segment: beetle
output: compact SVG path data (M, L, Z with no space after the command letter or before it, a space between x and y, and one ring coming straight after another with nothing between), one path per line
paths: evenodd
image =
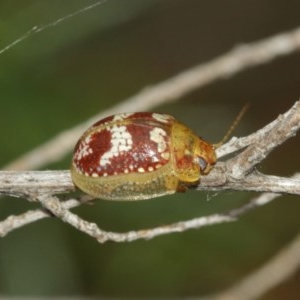
M193 131L170 115L150 112L135 112L118 114L107 117L97 122L84 132L75 147L71 167L71 176L75 185L84 192L94 197L109 200L142 200L179 192L183 192L199 183L201 176L209 173L216 161L215 146L196 135Z

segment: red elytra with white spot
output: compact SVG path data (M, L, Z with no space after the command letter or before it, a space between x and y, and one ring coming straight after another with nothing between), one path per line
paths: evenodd
M164 115L164 119L159 115L162 118L155 119L155 114L136 113L134 114L128 114L112 116L95 123L90 129L85 138L80 140L75 148L74 163L78 171L88 176L108 176L126 173L132 173L149 171L150 172L164 165L169 161L170 155L170 147L168 139L169 131L169 127L160 125L169 123L172 117ZM157 123L154 127L153 120ZM124 120L128 121L124 125ZM147 137L147 143L144 142Z
M207 174L217 159L212 145L195 135L191 130L171 116L164 114L139 112L137 113L126 113L111 116L97 122L86 131L75 146L71 170L72 179L77 187L89 194L99 198L111 200L136 200L147 199L179 191L183 191L199 182L201 174Z

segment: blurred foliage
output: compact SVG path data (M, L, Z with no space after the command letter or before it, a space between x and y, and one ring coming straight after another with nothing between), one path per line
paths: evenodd
M3 165L69 127L145 88L194 65L211 59L238 44L257 40L299 26L300 1L230 1L167 0L163 1L111 0L94 9L30 37L0 56L0 81L1 101L0 122L1 134L0 163ZM33 296L82 295L132 297L165 297L199 295L217 291L230 285L259 266L291 240L299 229L299 199L290 195L243 217L237 222L126 244L109 243L102 245L54 218L37 222L14 232L0 240L0 294ZM209 140L216 142L220 140L242 106L247 102L251 102L251 108L235 132L236 135L245 135L254 131L288 109L299 96L300 76L300 56L296 54L243 72L232 78L224 79L190 94L176 103L160 107L155 110L173 114ZM256 193L210 193L190 192L144 202L124 203L102 201L76 208L75 212L105 229L123 231L139 228L144 228L223 211L248 201ZM77 1L14 0L0 2L0 50L19 38L34 26L42 26L94 2ZM298 136L276 150L260 167L263 172L281 175L290 175L299 170L299 153L300 141ZM298 276L266 295L264 299L296 299L299 294ZM21 199L1 198L0 203L1 220L10 214L18 214L34 206ZM63 161L45 168L68 169L70 156Z

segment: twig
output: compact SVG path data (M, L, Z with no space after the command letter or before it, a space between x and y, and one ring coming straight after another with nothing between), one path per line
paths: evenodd
M6 195L16 197L23 197L36 202L36 197L40 195L49 194L53 195L71 192L76 190L71 180L70 173L67 169L63 171L0 171L0 195ZM300 195L300 180L291 178L265 175L255 171L248 175L238 180L229 176L229 171L224 167L224 163L220 162L215 167L208 175L203 176L201 182L197 187L198 190L222 191L227 190L234 190L281 193Z
M231 138L228 142L221 147L216 150L218 159L220 158L245 148L251 144L260 143L264 143L264 139L268 137L269 133L277 131L274 129L279 126L285 125L283 124L279 125L283 117L284 118L291 118L295 112L298 108L299 102L298 104L298 100L289 111L282 115L280 115L274 120L262 128L251 134L245 137L236 138L236 137ZM288 135L291 136L297 131L294 127L291 132L287 132ZM267 148L274 146L273 144L267 144ZM296 126L300 126L297 123ZM275 142L276 144L276 137ZM272 150L273 148L269 149ZM283 138L285 137L280 137Z
M273 59L298 51L300 47L300 27L286 33L279 34L251 44L246 44L235 48L227 53L216 58L209 62L197 66L181 73L165 81L147 89L115 106L100 113L83 123L59 134L44 144L29 152L5 167L7 169L35 169L49 163L60 160L65 154L69 152L82 132L90 125L97 120L111 114L127 111L141 111L148 110L163 103L171 102L202 86L221 78L226 78L250 67L269 62Z
M234 170L228 170L227 163L217 163L214 169L207 175L202 177L201 183L197 186L197 190L223 191L226 190L252 191L261 192L284 193L289 194L300 195L300 180L296 179L283 177L267 175L261 173L256 170L252 170L252 172L241 178L237 179L231 176Z
M16 215L11 215L4 220L0 222L0 237L4 237L5 236L9 233L17 229L34 222L38 221L38 220L52 216L50 212L44 209L37 209L35 210L30 210L22 214L15 216ZM70 199L66 201L61 203L62 207L66 209L70 209L79 205L83 203L82 201L74 199Z
M202 177L201 181L197 188L203 190L226 190L230 189L235 190L283 193L295 194L300 195L300 184L299 180L261 174L253 168L267 156L270 151L281 144L287 139L295 135L300 127L300 101L297 101L285 114L281 115L275 120L255 133L250 135L251 139L248 136L240 139L248 142L238 143L239 139L235 139L235 144L246 147L241 153L226 161L217 163L214 169L207 175ZM22 172L16 171L2 171L0 174L0 194L7 195L30 197L38 195L50 194L53 195L60 193L72 191L74 188L68 171L26 171ZM232 150L233 149L224 145L225 148Z
M232 171L230 175L236 179L244 177L244 175L248 173L259 163L266 158L269 153L279 145L283 143L288 139L293 136L295 136L300 127L300 101L297 101L290 110L283 115L281 115L277 118L277 122L273 123L273 126L264 131L261 132L260 137L257 137L254 143L253 143L239 155L230 160L227 164L228 169L231 169Z
M81 219L76 215L67 210L74 207L75 207L91 199L83 199L79 200L71 199L61 203L58 198L46 195L42 196L38 199L47 210L40 209L32 210L18 216L11 216L0 223L0 236L3 237L17 228L36 221L40 219L50 217L52 214L60 218L74 227L96 239L98 242L103 243L108 241L121 242L128 242L140 239L150 239L162 235L178 232L182 232L191 229L198 229L205 226L235 221L239 217L246 213L247 213L256 208L266 204L280 196L279 194L265 193L253 199L248 203L236 209L231 210L222 214L215 214L179 222L164 226L160 226L155 228L119 233L101 230L95 223L91 223Z
M35 199L37 195L66 193L76 190L71 180L70 173L67 169L66 171L0 171L0 195L7 195L17 197L24 197L29 199Z
M138 239L144 238L148 239L159 235L183 231L192 228L197 228L214 224L232 221L246 212L258 206L265 204L267 201L260 198L255 199L248 204L239 208L226 213L213 215L146 230L132 231L125 233L117 233L102 231L96 224L87 222L69 211L69 208L79 205L82 202L71 200L61 203L59 199L53 195L60 193L72 191L74 187L72 183L69 171L28 171L24 172L10 171L2 171L0 174L0 194L6 194L18 197L23 196L39 202L54 215L58 217L80 230L93 237L98 241L102 243L109 240L118 242L131 241ZM242 172L243 176L239 177L235 175L235 166L231 164L234 158L224 162L218 162L214 169L207 175L203 177L197 189L220 190L229 189L259 191L268 191L280 193L300 194L300 182L299 178L285 178L261 174L254 169L249 170L249 165L246 164L247 172ZM282 143L289 137L293 136L300 127L300 102L296 102L291 109L263 128L257 131L257 138L255 138L255 134L251 134L251 142L246 149L236 156L237 157L243 156L246 161L255 162L251 167L252 168L275 147ZM28 212L22 215L10 217L0 223L0 235L3 236L14 229L41 218L49 216L45 211L38 210L34 212ZM273 141L273 146L266 145L267 150L255 151L247 158L249 154L248 148L257 144L264 148L264 143L263 138L265 134L269 139L265 142ZM274 194L268 194L263 197L268 197L275 198ZM255 158L255 153L258 153L258 159ZM239 173L243 165L238 168ZM248 139L245 136L244 141Z

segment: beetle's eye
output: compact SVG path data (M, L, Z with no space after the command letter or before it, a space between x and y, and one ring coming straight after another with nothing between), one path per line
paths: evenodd
M207 162L204 158L200 157L199 156L198 161L200 166L200 170L203 171L206 169L208 163Z

